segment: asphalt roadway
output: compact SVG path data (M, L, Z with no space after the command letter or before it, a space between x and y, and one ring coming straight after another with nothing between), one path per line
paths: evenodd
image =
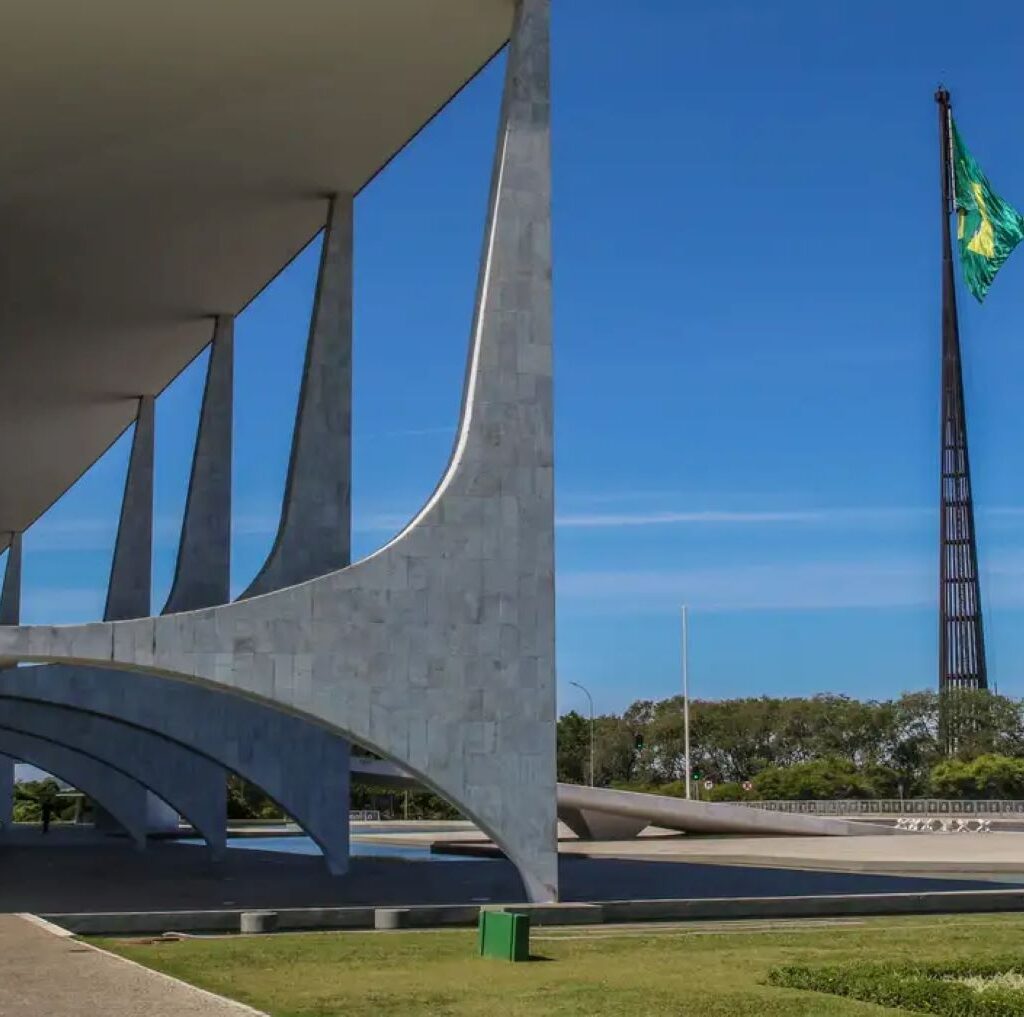
M141 853L124 839L38 842L0 846L0 912L56 913L241 908L268 908L516 902L524 900L521 883L512 865L503 859L443 861L353 857L348 876L330 877L320 857L233 848L224 862L212 863L204 847L154 841ZM992 889L1001 885L990 880L821 871L612 857L583 858L564 855L560 861L561 897L566 901L748 897ZM1006 886L1020 886L1024 881L1006 875Z

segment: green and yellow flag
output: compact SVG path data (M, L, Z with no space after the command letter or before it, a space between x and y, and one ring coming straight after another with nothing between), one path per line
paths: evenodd
M1024 236L1024 218L1012 206L997 195L966 148L954 122L952 129L956 212L958 216L958 239L964 282L979 302L983 300L997 272Z

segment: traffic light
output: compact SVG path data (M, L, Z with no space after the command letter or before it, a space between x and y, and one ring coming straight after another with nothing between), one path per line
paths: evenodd
M644 747L644 738L642 733L637 733L634 737L634 743L636 751L642 751Z
M691 771L691 779L694 781L700 781L702 778L702 771L698 768Z

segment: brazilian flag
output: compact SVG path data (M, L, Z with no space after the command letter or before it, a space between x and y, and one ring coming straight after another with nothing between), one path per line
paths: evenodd
M1009 204L996 194L973 158L967 150L954 122L952 126L956 212L958 217L958 241L965 284L979 302L983 300L997 272L1024 236L1024 218Z

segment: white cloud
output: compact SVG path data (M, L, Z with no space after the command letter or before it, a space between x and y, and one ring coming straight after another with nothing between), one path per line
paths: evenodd
M815 560L733 565L677 570L564 571L557 576L558 595L565 605L601 613L628 613L674 610L683 602L706 611L833 610L864 608L910 608L934 606L938 564L928 557L907 557L900 558ZM982 595L985 608L1024 609L1024 554L1016 552L992 557L982 562Z
M730 525L810 524L821 525L895 525L923 517L934 510L919 508L887 507L841 507L841 508L761 510L752 511L725 509L674 511L649 511L606 513L578 513L560 514L555 523L562 528L621 528L688 524L699 525L711 524Z
M822 514L808 511L752 512L717 510L702 511L677 511L622 513L587 513L558 515L556 525L562 528L609 528L668 525L689 523L698 524L709 524L794 523L816 521Z

